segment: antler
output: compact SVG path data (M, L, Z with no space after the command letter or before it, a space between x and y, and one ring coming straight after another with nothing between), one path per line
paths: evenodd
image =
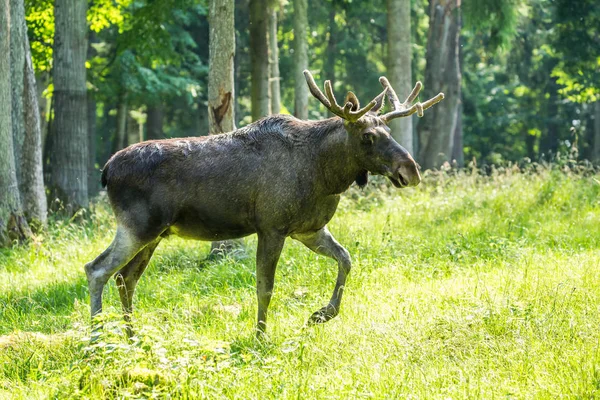
M393 119L412 115L416 112L420 118L423 116L425 110L444 99L444 94L441 93L423 103L419 102L411 105L418 95L422 88L421 82L417 82L414 88L403 104L400 102L397 95L387 79L384 76L379 79L384 89L380 94L362 109L356 95L352 92L348 92L344 104L343 108L338 104L333 93L331 82L329 79L324 82L325 94L318 88L312 75L309 70L304 70L303 72L311 93L315 97L329 110L334 114L350 122L355 122L370 111L378 112L383 106L386 93L392 106L392 111L381 116L380 117L386 124Z
M391 86L388 80L384 77L380 77L379 81L382 85L387 93L393 109L391 112L385 114L380 117L386 124L393 119L401 117L409 116L417 112L418 116L422 117L425 110L444 99L444 94L441 93L423 103L419 102L415 103L411 107L411 103L415 100L422 88L421 82L417 82L414 88L403 104L400 102L394 90Z
M383 97L388 89L384 88L383 92L364 107L361 110L359 100L353 92L348 92L343 108L338 104L333 93L331 82L329 79L325 81L324 86L326 95L318 88L312 75L309 70L304 70L303 72L311 93L315 97L329 110L334 114L350 122L355 122L376 106L378 110L383 102Z

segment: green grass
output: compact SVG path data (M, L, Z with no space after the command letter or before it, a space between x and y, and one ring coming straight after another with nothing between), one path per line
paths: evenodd
M279 398L453 398L600 398L600 178L545 170L537 174L506 171L485 178L466 174L429 176L419 188L397 191L375 182L365 193L354 189L344 198L329 228L351 253L354 264L339 317L324 325L304 328L308 316L326 303L333 289L337 268L334 262L316 255L289 239L279 262L266 342L254 340L255 311L254 265L255 237L246 238L246 250L219 261L202 263L210 244L170 238L159 247L136 292L134 317L137 335L132 343L123 336L117 289L112 281L105 290L105 326L102 338L93 344L89 342L87 286L82 266L110 244L115 226L110 212L101 200L82 225L55 220L47 233L30 245L0 252L0 398Z

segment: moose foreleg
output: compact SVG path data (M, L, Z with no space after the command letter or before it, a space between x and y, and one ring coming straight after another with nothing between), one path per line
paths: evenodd
M258 238L256 270L256 277L258 304L257 323L257 337L260 338L264 335L266 329L267 313L273 291L274 283L274 277L277 265L285 240L285 236L278 234L272 234L258 233Z
M296 234L291 237L301 242L315 253L335 259L338 263L338 274L333 294L328 305L313 313L309 320L309 324L322 323L326 322L338 315L342 297L347 277L351 269L351 259L347 250L336 241L326 227L325 227L316 232L303 234Z

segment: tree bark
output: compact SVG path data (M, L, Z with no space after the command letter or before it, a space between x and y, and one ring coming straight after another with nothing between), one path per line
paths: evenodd
M458 107L457 116L457 120L455 128L453 135L454 137L453 141L452 160L456 162L456 166L460 167L464 167L463 134L462 124L463 116L462 118L463 108L463 104L461 99Z
M280 78L279 65L279 55L277 35L278 28L277 27L277 12L274 7L269 14L268 24L269 26L269 47L270 79L271 109L271 114L279 114L281 107Z
M22 214L18 185L15 163L12 128L12 100L11 77L11 24L10 5L8 0L0 0L0 55L0 97L0 146L0 247L8 246L14 239L23 239L31 234L26 221Z
M411 63L412 59L410 15L411 9L409 0L387 0L388 17L387 21L388 33L388 74L389 80L392 86L402 99L408 96L412 88L412 82ZM412 117L393 119L389 125L394 139L404 147L412 154L414 150L413 141L413 130Z
M307 33L308 26L307 13L307 0L293 0L294 14L294 56L295 96L294 115L300 119L308 119L308 87L304 76L303 71L308 68L308 56Z
M43 226L47 224L47 201L44 184L42 150L42 137L37 90L28 37L25 33L23 46L25 55L23 104L24 112L24 136L21 159L22 164L20 186L21 199L26 217L30 220L35 220Z
M25 62L24 53L25 31L26 27L25 22L25 17L24 2L17 0L10 0L10 60L12 100L12 124L13 146L15 157L15 165L17 178L20 188L22 183L21 156L23 153L24 129L24 117L23 102L24 68Z
M418 124L419 140L419 153L418 160L425 169L437 167L451 157L459 107L461 78L459 64L459 38L461 22L459 0L430 0L430 18L426 59L425 86L423 93L425 99L432 97L439 92L445 92L446 99L429 110L427 116Z
M90 197L97 195L100 189L100 175L96 167L97 139L97 104L96 99L93 93L88 92L87 97L87 118L88 140L88 192Z
M42 142L42 148L44 147L46 138L48 134L48 117L49 107L52 103L45 97L44 92L49 84L50 75L48 71L44 71L35 75L35 81L37 93L37 100L39 112L40 120L40 127Z
M88 206L88 189L87 185L88 165L87 161L88 155L86 76L85 64L87 49L86 37L87 29L86 16L87 0L56 0L54 8L55 24L54 46L53 53L54 58L53 73L54 93L53 148L55 163L52 169L51 180L51 191L53 195L63 201L67 215L71 215L80 208Z
M597 162L600 161L600 100L597 100L594 104L594 131L593 150L593 154L592 159Z
M235 130L234 111L234 67L235 45L234 12L234 0L211 0L209 6L209 65L208 88L208 100L209 134L216 134L228 132ZM257 119L267 114L261 114L255 117L254 79L254 71L253 69L252 113L253 119ZM268 69L266 70L268 79Z
M162 104L156 104L154 105L149 105L147 111L147 125L146 123L147 139L149 140L164 139L163 125L163 121L164 113Z
M98 169L96 168L97 152L97 104L95 94L96 88L94 87L87 92L87 121L88 143L88 194L90 198L96 196L100 190L100 175ZM93 45L97 40L96 33L90 29L89 34L87 52L87 58L90 59L96 56L97 53ZM92 82L91 86L95 86Z
M265 9L265 2L260 0L250 0L250 43L251 65L251 94L252 120L255 121L270 114L269 81L269 65L267 21L268 9Z

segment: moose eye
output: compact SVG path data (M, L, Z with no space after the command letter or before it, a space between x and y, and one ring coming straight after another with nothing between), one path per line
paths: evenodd
M375 136L373 132L366 132L362 134L362 142L367 144L371 144L374 142Z

